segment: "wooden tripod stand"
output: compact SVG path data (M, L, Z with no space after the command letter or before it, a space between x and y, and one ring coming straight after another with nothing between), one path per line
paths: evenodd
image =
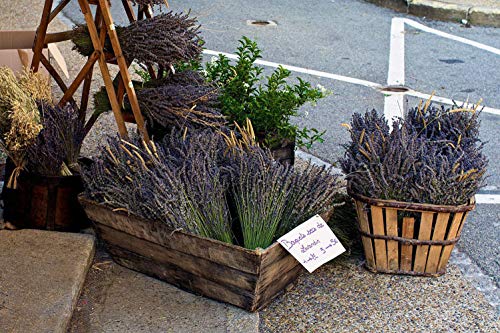
M95 50L88 58L85 64L69 87L65 83L57 71L42 52L47 43L69 40L71 32L47 33L47 29L50 22L68 5L71 0L63 0L52 10L53 0L46 0L41 19L34 42L33 49L34 54L31 66L32 71L38 71L41 62L64 93L58 105L63 106L69 102L79 113L80 119L85 120L87 110L94 65L98 63L116 122L119 134L123 138L129 138L120 104L126 92L131 105L134 120L145 141L149 142L149 136L146 129L144 119L139 106L128 68L129 64L123 55L111 13L109 0L77 0L84 17ZM118 87L116 91L108 67L108 63L117 64L119 68ZM131 22L137 19L131 3L127 0L121 0L128 18ZM140 6L138 12L138 19L145 17L152 18L152 11L150 6ZM73 96L82 83L83 81L83 91L80 106L78 106ZM104 46L107 36L111 42L113 54L105 54ZM93 115L84 126L87 133L98 118ZM90 5L97 6L93 17ZM154 71L151 66L148 71L154 76Z

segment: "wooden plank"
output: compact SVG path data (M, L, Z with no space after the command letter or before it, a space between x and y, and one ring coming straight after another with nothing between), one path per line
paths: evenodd
M368 267L375 269L375 262L373 248L373 240L366 236L361 235L365 255ZM364 208L364 204L361 202L356 200L355 202L356 206L357 214L360 227L361 230L366 233L370 233L370 230L368 220L368 216Z
M297 280L304 270L303 266L299 264L292 269L276 276L274 283L269 284L264 288L259 288L260 292L256 296L254 304L251 311L257 311L262 309L270 303L272 302L272 300L278 296L286 290L288 286L293 285Z
M149 138L142 113L141 113L134 87L128 70L128 66L126 60L123 55L109 7L108 0L99 0L100 8L112 46L120 71L131 107L136 121L137 127L147 144L149 142Z
M399 268L399 253L398 249L399 245L397 241L391 240L387 240L387 248L388 266L389 270L397 271ZM398 236L398 224L397 209L391 209L387 208L385 211L386 217L386 228L388 236Z
M44 41L46 36L48 26L50 22L50 15L52 8L53 0L45 0L45 2L40 23L38 27L34 42L33 49L34 54L32 59L31 68L34 72L38 72L43 50L45 45Z
M418 239L421 240L431 240L431 236L434 213L430 212L421 212L421 218ZM417 272L425 272L425 268L426 266L429 248L429 245L417 245L416 253L415 255L414 266L413 270Z
M175 265L160 264L148 258L118 247L110 246L108 249L116 262L124 266L142 273L152 276L169 283L189 292L232 304L250 311L254 302L254 297L241 294L238 290L234 290L228 286L223 286L214 282L178 269Z
M302 266L294 257L289 254L281 258L266 266L265 268L262 266L257 289L257 292L268 287L268 286L276 283L276 278L281 275L293 269L297 266Z
M464 217L464 213L455 213L453 217L451 226L446 237L447 241L454 238L457 237L458 232L461 225ZM450 245L444 246L438 266L438 271L441 271L445 269L454 247L454 243Z
M283 248L279 243L275 242L270 246L262 252L261 259L261 269L263 270L267 268L268 266L272 265L277 261L283 258L283 257L290 256L290 253Z
M255 291L257 283L257 275L244 272L207 260L207 259L186 254L133 236L111 228L98 224L99 234L106 243L135 253L148 258L160 265L166 264L176 266L177 271L178 269L214 282L224 286L229 285L233 286L243 294L252 296Z
M248 250L238 246L221 242L180 231L175 232L164 224L160 222L147 220L121 212L114 212L105 206L96 204L80 198L80 201L90 219L96 222L130 234L132 235L190 255L197 256L243 271L250 273L259 273L261 260L261 255L254 251Z
M457 237L460 237L463 227L468 216L469 212L465 212L465 214L463 218L462 222L457 233Z
M401 244L401 257L400 270L408 272L412 270L412 259L413 245L409 245ZM415 221L414 218L408 217L404 217L402 227L402 238L414 239L414 225Z
M89 4L87 0L78 0L86 21L89 32L95 51L99 53L99 58L98 60L100 68L105 85L118 128L119 135L123 138L128 138L128 133L121 112L121 108L117 100L111 77L107 65L98 33L90 9Z
M386 241L382 239L374 239L375 254L375 258L376 264L377 269L387 270L387 260ZM385 235L384 221L383 212L382 208L380 207L371 206L371 214L372 220L373 234L378 235Z
M438 213L438 214L432 237L432 240L444 240L445 234L447 227L450 215L450 213ZM433 274L433 273L437 273L437 270L440 258L442 247L441 245L431 245L430 248L425 272Z

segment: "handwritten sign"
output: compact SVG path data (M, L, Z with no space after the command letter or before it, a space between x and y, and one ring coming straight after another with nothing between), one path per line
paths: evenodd
M285 235L278 239L278 242L293 256L311 273L320 266L346 251L338 239L326 223L319 215L316 215L300 225Z

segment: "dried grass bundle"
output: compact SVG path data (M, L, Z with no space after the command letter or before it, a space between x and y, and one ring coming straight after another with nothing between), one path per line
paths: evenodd
M26 164L26 149L33 144L42 127L35 98L48 98L50 101L50 89L48 81L38 74L25 70L18 81L11 69L6 67L0 67L0 126L1 144L14 163L16 167L9 179L8 183L8 187L16 188L16 181L19 174Z
M18 83L21 89L27 93L33 99L38 101L42 101L48 103L52 103L52 92L49 77L45 76L40 72L34 72L28 68L24 68L23 72L19 75Z

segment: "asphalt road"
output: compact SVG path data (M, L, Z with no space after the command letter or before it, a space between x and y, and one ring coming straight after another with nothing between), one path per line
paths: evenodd
M388 77L391 21L393 17L406 17L432 28L500 49L500 29L480 27L465 28L456 23L430 21L398 13L358 0L325 0L309 1L287 0L274 1L264 0L245 1L237 0L170 0L171 9L175 11L191 10L191 14L197 17L202 25L202 35L209 50L233 53L239 38L244 35L257 40L265 60L357 78L385 85ZM405 55L406 85L415 90L429 94L434 91L440 96L456 100L476 102L482 97L484 105L500 110L500 56L490 52L412 28L407 26L405 36ZM384 96L372 88L330 79L301 74L303 78L332 90L334 94L319 102L315 108L306 106L309 116L295 120L300 124L327 131L325 143L314 146L310 152L325 160L335 162L342 154L341 144L347 142L347 133L339 124L349 121L352 114L374 108L382 112L384 108ZM480 204L464 229L463 239L458 245L474 262L500 286L500 259L499 232L500 205ZM490 160L488 188L489 193L500 194L499 147L500 115L482 113L481 138L489 143L485 151ZM118 5L113 8L114 17L118 24L126 24L125 16L117 0L112 1ZM65 14L74 21L81 19L76 3L72 1ZM276 26L248 26L246 20L275 20ZM414 98L408 98L409 105L414 105L419 101Z

